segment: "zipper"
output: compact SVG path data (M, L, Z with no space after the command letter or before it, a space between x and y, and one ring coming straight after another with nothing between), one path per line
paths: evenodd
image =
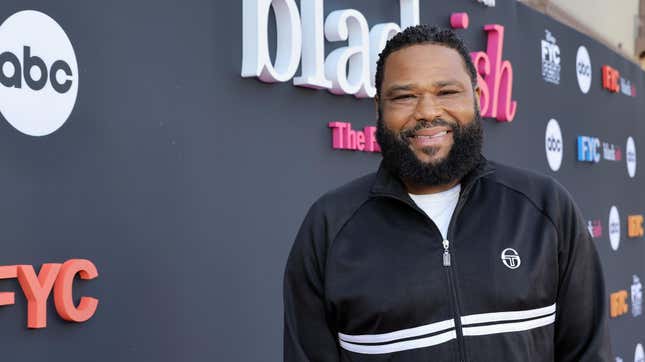
M448 241L447 239L442 242L444 248L443 259L443 266L446 267L451 265L450 260L449 243L449 239Z
M455 266L451 266L454 262L451 262L450 245L450 240L453 240L453 246L454 244L454 225L460 212L464 205L475 180L473 182L469 183L462 191L450 221L447 233L447 239L443 241L444 252L443 257L443 264L445 268L450 287L453 300L454 310L455 315L454 318L457 336L457 343L459 351L459 362L468 362L465 346L462 326L461 321L461 315L457 282L455 274ZM490 173L489 171L481 175L478 178L482 177Z
M443 239L442 244L444 251L442 257L442 263L446 272L450 294L452 298L453 314L457 336L458 362L467 362L464 344L464 340L461 322L461 314L458 301L459 299L456 286L456 280L454 276L454 266L452 266L450 248L450 239L453 233L452 231L456 218L464 203L470 187L463 190L452 216L448 228L447 239ZM417 205L406 200L396 195L390 194L384 196L396 199L410 206L425 217L433 228L437 232L441 235L440 231L424 211L420 209Z
M447 233L447 239L442 240L442 245L444 249L442 257L442 263L446 272L450 291L454 308L454 319L457 336L457 342L459 362L468 362L464 343L464 339L461 321L461 314L459 306L459 297L456 285L456 280L453 263L451 260L450 243L454 235L454 227L457 217L464 205L468 194L476 180L493 172L489 171L481 174L470 182L462 191L450 221ZM440 235L439 230L429 218L425 212L418 207L414 202L411 203L407 200L397 195L390 193L385 193L380 195L389 197L400 201L410 206L425 217Z
M459 299L459 295L457 289L457 285L455 273L455 265L454 267L451 262L450 245L449 239L454 241L454 224L460 211L465 201L468 190L464 190L452 215L447 232L448 239L444 240L443 246L444 246L443 264L449 284L453 303L455 328L457 336L457 347L459 351L459 362L467 362L466 352L461 320L461 315Z

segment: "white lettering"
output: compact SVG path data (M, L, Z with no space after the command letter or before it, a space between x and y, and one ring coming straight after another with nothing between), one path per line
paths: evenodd
M370 73L369 30L367 21L361 13L352 9L334 11L328 16L325 23L325 35L329 41L348 41L348 46L337 49L330 53L325 62L326 73L328 78L332 81L332 87L328 90L334 94L352 94L359 98L374 97L375 90L370 81Z
M385 46L386 42L403 29L420 24L419 0L400 0L400 25L391 22L375 25L371 30L366 19L359 11L351 9L335 11L324 18L324 0L301 0L300 14L294 0L243 0L243 44L242 77L256 77L265 82L284 82L293 79L293 85L317 89L327 89L334 94L351 94L358 98L374 97L376 92L374 81L378 56ZM276 18L277 45L275 63L271 61L268 38L268 18L272 9ZM325 39L330 42L347 41L347 46L334 50L325 59ZM297 78L293 78L299 66L301 64L301 74Z
M396 23L385 23L374 26L370 32L370 74L371 84L375 86L375 79L378 57L380 53L384 48L388 40L401 31L401 29Z
M408 27L415 26L420 24L420 11L419 0L400 0L400 13L401 29L405 29Z
M300 17L294 0L243 0L243 54L242 77L256 77L265 82L284 82L292 79L298 68L302 44L302 37ZM271 6L276 16L277 39L276 60L274 66L271 62L268 46L268 19Z
M323 0L301 0L302 31L303 35L302 54L302 71L301 76L294 79L294 85L316 89L328 89L332 87L332 83L325 77L324 68L324 60L325 56L324 47L323 18L324 20L323 5Z

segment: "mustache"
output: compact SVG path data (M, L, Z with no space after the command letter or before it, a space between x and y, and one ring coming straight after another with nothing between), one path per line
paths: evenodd
M410 137L414 136L415 133L423 129L441 126L449 127L453 132L457 132L460 128L458 124L454 122L450 122L440 118L438 118L431 121L423 120L419 121L415 126L409 129L401 131L400 134L401 137L406 140Z

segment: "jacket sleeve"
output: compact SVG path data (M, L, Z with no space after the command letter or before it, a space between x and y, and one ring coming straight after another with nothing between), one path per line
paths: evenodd
M284 362L334 362L339 361L339 352L336 331L331 327L332 323L325 304L324 272L327 244L327 229L325 219L318 206L314 205L306 217L298 233L289 255L285 271L283 288L284 298Z
M558 247L559 283L557 301L555 332L555 361L562 362L613 361L608 330L608 306L604 280L599 257L592 238L580 213L568 194L562 196L566 199L561 210L560 238Z

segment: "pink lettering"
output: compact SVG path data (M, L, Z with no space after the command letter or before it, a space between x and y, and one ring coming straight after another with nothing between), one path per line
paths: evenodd
M364 127L363 131L357 130L353 130L351 124L347 122L328 122L328 127L332 129L332 149L340 149L370 152L381 152L380 148L376 139L376 127L372 126Z
M488 24L483 28L487 33L487 49L486 53L480 51L471 53L471 57L478 73L478 84L481 89L481 99L480 104L482 116L486 117L495 118L501 122L510 122L514 119L517 108L517 102L512 100L513 71L511 63L507 60L502 60L504 36L504 26L497 24Z
M348 127L345 128L346 133L346 137L344 138L348 141L345 148L353 150L357 150L357 140L356 131L352 130L351 128L351 124L348 124Z
M332 148L337 149L343 149L344 140L343 139L343 132L344 128L348 126L348 123L340 122L329 122L328 127L332 128Z
M377 128L373 126L368 126L363 128L366 136L366 146L365 151L372 152L381 152L381 150L376 138L376 132Z
M469 18L467 13L452 13L450 19L451 27L457 29L467 29L469 25Z

